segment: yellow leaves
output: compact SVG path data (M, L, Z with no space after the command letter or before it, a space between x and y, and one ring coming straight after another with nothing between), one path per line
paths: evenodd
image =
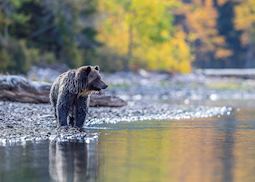
M104 44L106 49L115 50L116 55L123 56L124 60L129 57L130 67L135 67L139 66L151 70L162 70L188 73L191 69L191 55L190 50L185 40L185 34L180 30L174 30L172 22L173 16L169 10L174 7L180 4L175 0L132 0L128 1L108 0L99 0L99 5L103 18L98 29L98 40Z
M192 0L192 3L188 4L187 3L185 7L181 7L179 11L185 15L187 22L188 29L190 33L188 37L188 40L193 43L195 49L196 55L196 59L201 61L205 61L209 60L215 61L212 59L222 59L231 56L232 54L231 50L227 49L225 37L219 31L218 27L221 20L222 19L218 19L219 13L217 9L214 5L213 0L208 0L204 1L200 0ZM218 0L217 2L219 6L223 6L228 0Z
M221 5L225 4L228 0L218 0L218 4Z
M225 39L223 37L219 36L217 37L216 37L212 40L214 44L215 43L217 45L221 45L225 44Z
M160 32L160 36L165 39L169 39L170 38L169 31L165 30L164 30Z
M135 57L139 59L139 60L143 60L142 65L146 65L146 68L152 70L161 70L172 71L176 72L187 73L191 71L191 65L190 63L191 59L191 55L189 47L185 41L184 38L185 38L185 34L181 31L179 30L172 39L161 44L151 45L148 48L148 45L142 46L135 50Z
M113 5L113 12L109 11L112 9L104 9L104 12L101 13L104 15L108 15L99 23L97 39L102 42L108 47L111 49L115 50L118 54L123 55L127 53L128 43L128 25L125 20L127 19L127 16L122 7L117 8L115 3L111 3L111 1L104 1L104 2L103 4L102 2L100 7L103 8L109 8Z
M255 1L253 0L243 0L235 9L236 16L235 21L235 27L240 30L243 30L244 33L242 35L241 40L243 44L248 44L250 41L253 34L253 32L255 29Z
M255 1L253 0L245 0L238 6L237 6L235 10L236 16L235 24L238 29L247 29L251 28L251 26L255 21Z
M224 58L228 57L232 55L232 51L231 51L227 49L217 49L215 54L216 58Z
M187 73L191 71L191 64L190 66L191 54L190 49L186 42L185 41L185 36L184 32L180 31L178 31L173 39L172 43L174 48L172 51L172 53L174 56L173 58L177 64L175 68L177 72Z

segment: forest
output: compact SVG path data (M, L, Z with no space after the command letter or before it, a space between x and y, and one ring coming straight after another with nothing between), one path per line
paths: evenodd
M142 68L147 70L186 73L190 72L193 68L248 68L255 67L255 0L249 0L141 0L23 0L0 0L0 73L26 73L34 65L43 65L64 64L71 68L89 64L99 64L104 71L135 70Z

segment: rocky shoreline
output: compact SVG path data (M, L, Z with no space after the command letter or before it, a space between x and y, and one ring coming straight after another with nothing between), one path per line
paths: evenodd
M58 141L64 141L75 140L88 142L91 139L97 139L98 132L90 130L95 128L99 129L104 128L105 124L116 124L126 122L150 120L154 119L161 120L169 119L168 120L185 119L206 118L216 116L230 115L232 109L228 107L211 107L201 106L197 107L187 106L177 106L159 103L148 104L132 102L127 106L120 108L110 108L106 107L90 108L86 124L83 131L72 128L67 129L69 130L63 130L57 129L57 124L53 116L53 112L49 104L29 104L10 102L5 102L1 101L0 104L0 145L5 145L15 143L23 143L29 141L39 141L43 140Z

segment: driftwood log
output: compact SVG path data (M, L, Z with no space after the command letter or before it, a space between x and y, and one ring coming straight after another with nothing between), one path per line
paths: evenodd
M9 76L0 76L0 100L19 102L26 103L49 103L49 95L51 84L48 83L38 82L31 81L23 77L19 76L7 75ZM123 100L115 96L95 95L91 95L90 102L90 106L95 107L118 107L125 106L127 103Z

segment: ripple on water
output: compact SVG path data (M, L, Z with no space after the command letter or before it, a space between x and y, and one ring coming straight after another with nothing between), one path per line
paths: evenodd
M131 107L128 114L118 115L116 113L115 117L109 116L108 118L107 116L103 118L90 118L86 125L87 127L95 125L106 124L115 124L121 122L143 121L148 120L177 120L186 119L205 118L217 116L230 115L233 108L224 106L225 107L208 107L204 106L194 107L183 107L181 108L176 106L162 105L161 106L161 107L150 106L146 106L149 108L143 108L143 112L137 112L137 108L133 109Z

